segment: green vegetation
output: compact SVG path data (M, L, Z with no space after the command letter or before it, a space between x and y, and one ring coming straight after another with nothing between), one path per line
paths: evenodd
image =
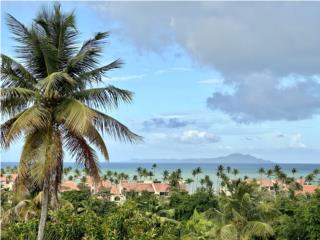
M110 192L103 190L94 194L82 183L79 191L68 191L60 194L60 205L58 209L50 208L45 229L44 239L67 239L74 240L83 239L141 240L164 239L168 240L175 239L190 240L207 239L226 240L290 240L295 239L318 240L320 235L320 190L312 194L296 194L301 186L291 190L283 188L280 183L277 187L273 186L272 190L268 187L260 187L254 179L249 181L241 178L237 178L234 173L240 171L229 168L224 169L220 166L217 170L220 184L215 192L211 186L212 181L208 175L198 181L203 183L194 193L190 194L177 188L177 182L182 180L180 168L172 172L166 171L167 180L171 186L171 190L168 196L163 197L145 192L141 194L128 192L126 196L127 200L123 204L119 204L109 201ZM3 212L2 221L2 239L35 239L41 211L41 195L40 188L34 196L17 202L14 197L14 192L2 189L1 207ZM286 176L278 165L274 169L263 171L269 173L274 172L273 176L275 180L282 180L292 187L296 179ZM107 179L113 179L117 182L127 176L123 173L107 171L105 175ZM316 170L311 173L315 179L320 171ZM69 168L69 173L74 172Z

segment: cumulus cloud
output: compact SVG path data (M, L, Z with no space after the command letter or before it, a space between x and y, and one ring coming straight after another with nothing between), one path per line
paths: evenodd
M291 143L290 146L296 148L306 148L306 145L304 144L302 135L299 133L295 134L294 134L291 139Z
M207 103L210 109L219 109L228 114L236 121L245 122L254 122L268 120L297 120L309 118L318 113L320 108L319 95L319 82L308 80L293 86L287 86L279 89L279 84L284 77L295 74L308 78L314 75L320 75L320 29L317 25L320 21L320 2L191 2L109 2L97 4L96 8L106 16L117 20L120 24L119 31L130 38L139 49L161 52L167 46L177 44L186 50L192 58L203 65L210 66L222 73L225 83L230 85L237 84L237 89L233 95L228 95L216 93L208 99Z
M143 126L145 129L156 128L180 128L186 126L192 122L181 118L175 117L156 117L158 118L153 118L149 120L143 122Z
M286 88L277 88L278 79L276 76L270 73L253 73L255 74L246 75L242 80L241 76L236 91L232 94L226 94L217 92L207 99L207 106L214 111L218 109L230 115L235 121L245 123L252 122L256 122L264 120L287 120L291 121L309 118L320 112L320 84L310 79L308 81L298 82L294 85L287 86Z
M209 133L205 131L191 130L186 130L188 131L184 131L180 137L180 139L182 142L191 143L214 143L220 141L220 138L217 136L213 134Z

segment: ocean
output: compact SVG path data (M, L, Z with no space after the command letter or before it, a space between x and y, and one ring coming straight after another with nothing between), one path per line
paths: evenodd
M215 182L216 178L216 169L219 164L207 163L196 163L184 162L178 163L174 163L157 163L156 162L157 166L154 172L155 174L155 178L161 180L162 178L162 173L164 170L173 171L179 168L182 170L182 175L184 179L188 178L192 178L192 170L199 166L202 170L202 174L199 175L199 179L204 176L209 175ZM103 174L108 170L127 173L131 178L133 175L137 175L137 171L136 171L138 167L146 168L151 171L152 163L124 162L101 162L100 165ZM224 165L225 169L228 165L232 168L236 168L241 172L236 176L241 177L247 176L251 178L260 178L260 174L258 174L258 169L262 167L266 170L273 168L276 163L270 163L265 164L228 164ZM320 164L288 164L279 164L284 172L289 176L292 176L291 169L296 168L298 172L294 174L297 179L301 176L304 177L315 169L320 168ZM82 167L72 162L65 162L64 167L70 167L82 169L80 168ZM7 166L11 166L12 167L17 165L17 162L1 162L1 167L4 168Z

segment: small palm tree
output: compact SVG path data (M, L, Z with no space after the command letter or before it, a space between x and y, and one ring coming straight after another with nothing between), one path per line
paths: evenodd
M103 77L109 70L121 67L121 61L117 60L103 66L98 66L99 60L102 54L102 47L104 40L108 36L108 32L100 32L86 42L79 48L76 40L79 33L75 26L75 17L73 13L67 14L62 13L59 4L55 4L52 11L43 10L34 20L30 29L9 14L7 18L7 24L19 45L17 49L21 63L6 55L1 54L1 113L9 118L1 126L1 145L7 149L15 139L22 135L26 136L21 156L18 173L18 189L25 189L24 181L31 177L36 185L40 186L43 190L41 213L37 240L43 240L48 209L49 191L53 200L53 207L57 207L58 201L57 195L58 187L62 180L63 148L69 150L78 163L83 165L88 169L95 182L99 182L99 168L97 156L90 144L95 145L102 153L105 159L109 159L108 151L101 134L105 132L117 139L134 142L140 138L120 122L97 109L103 108L108 109L118 107L121 102L128 103L132 101L132 93L112 86L89 88L95 84L102 84Z
M269 178L270 184L271 187L272 179L273 171L274 170L270 169L268 170L267 171L267 177ZM270 191L270 186L269 188Z
M143 171L142 167L138 167L136 170L140 180L141 180L143 174L142 173L142 169Z
M152 180L154 175L152 171L149 171L148 174L149 179Z
M166 182L168 180L169 172L168 170L164 170L162 174L163 178L163 181Z
M153 176L155 176L155 172L157 167L157 164L155 163L153 164L152 165Z
M219 184L221 184L220 181L220 179L224 172L224 166L222 165L218 165L216 173L217 179L217 191L219 194L220 190Z
M194 182L196 182L196 186L195 186L197 189L197 183L199 183L199 179L198 179L200 174L202 173L202 169L200 167L196 167L198 168L195 168L193 173L192 174L196 177L196 181Z
M258 172L260 175L260 179L262 183L263 175L266 173L264 168L260 168L259 167Z
M237 169L233 169L232 172L235 177L239 174L239 170Z
M291 170L293 178L294 178L295 174L296 172L297 174L297 169L296 168L292 168L292 170Z
M186 184L191 185L189 184L193 183L194 180L192 178L188 178L185 180Z
M138 180L138 176L136 175L135 174L132 178L133 181L137 181Z

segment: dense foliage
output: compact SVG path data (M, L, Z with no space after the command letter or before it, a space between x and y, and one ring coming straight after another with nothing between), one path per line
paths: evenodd
M129 240L174 239L192 240L199 239L225 239L236 240L240 239L255 240L262 239L293 240L297 239L312 240L318 240L320 235L320 191L307 195L297 194L293 195L289 192L281 190L273 191L261 187L254 181L246 181L239 178L234 179L228 179L226 186L220 189L220 193L214 193L203 187L198 187L196 192L190 194L173 187L168 197L163 197L148 193L136 194L128 193L126 201L122 204L117 204L104 197L104 192L93 194L85 186L79 191L70 191L61 193L61 208L49 211L45 233L45 239L64 239L68 240L91 239ZM39 221L40 203L38 196L19 202L15 202L11 191L2 190L1 208L4 213L2 217L2 239L36 239L36 232Z

